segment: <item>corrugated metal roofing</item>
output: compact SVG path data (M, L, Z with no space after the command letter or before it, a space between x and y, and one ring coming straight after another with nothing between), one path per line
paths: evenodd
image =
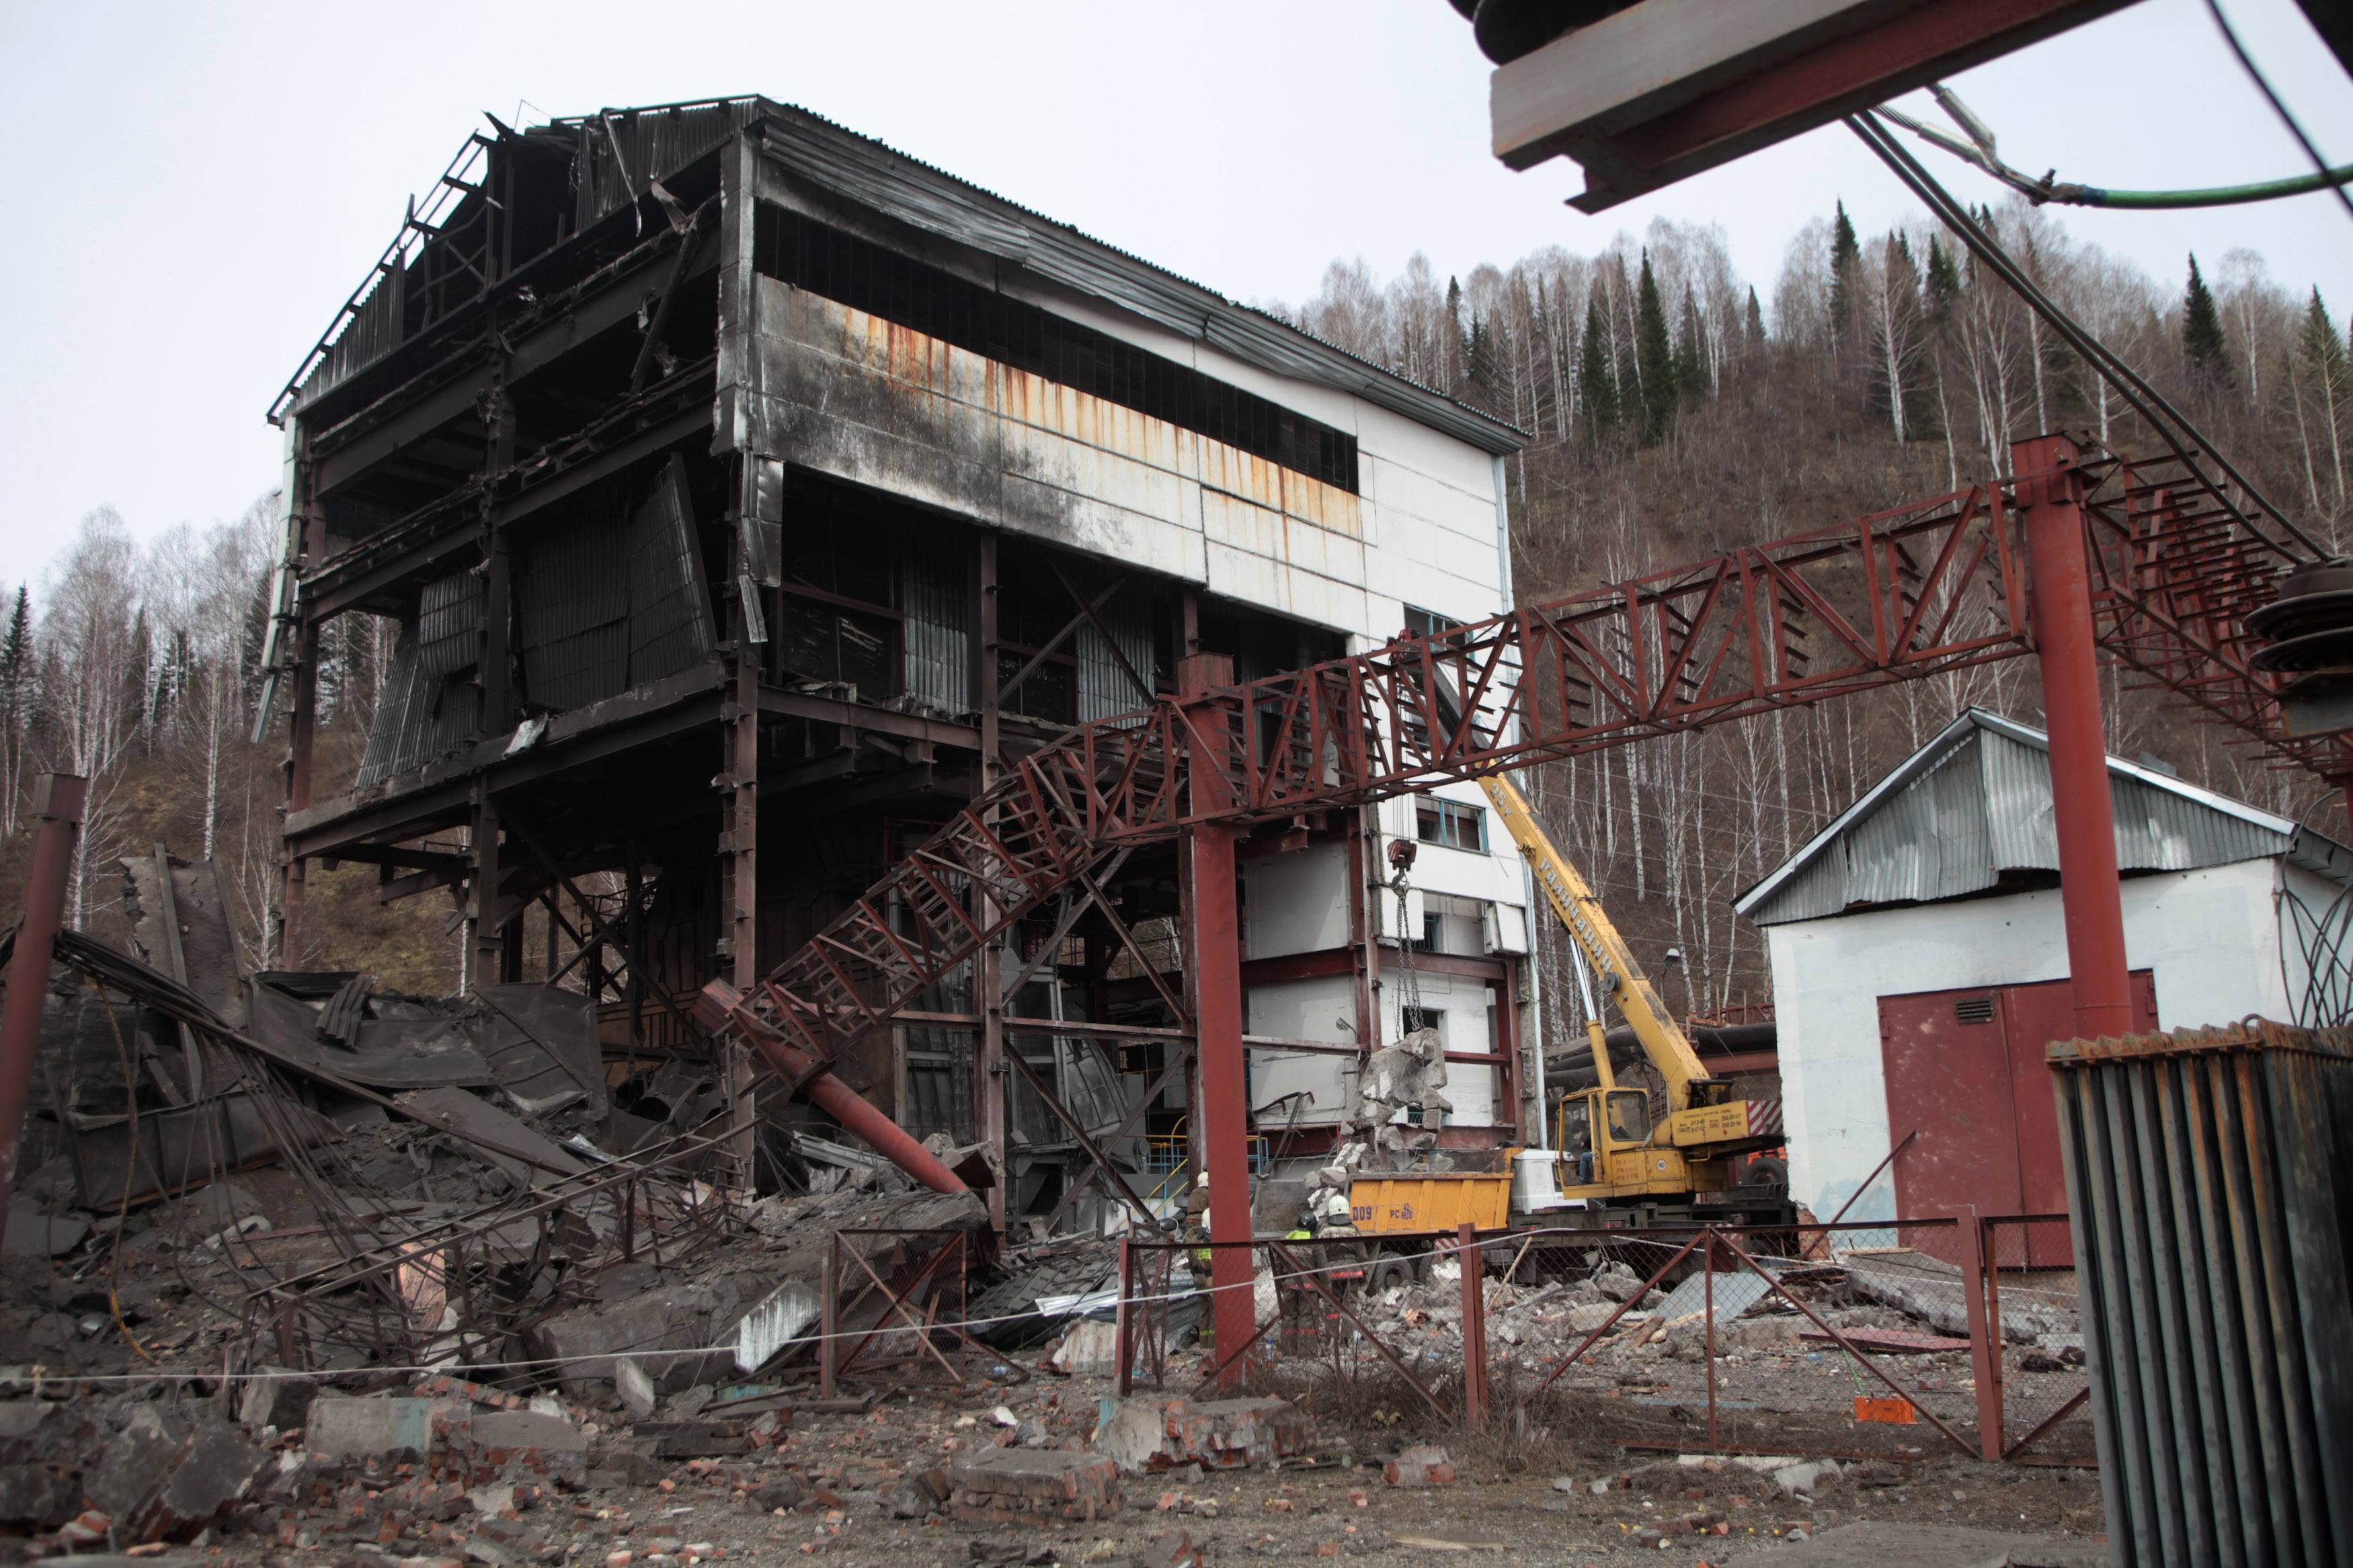
M1958 898L1996 887L2005 872L2059 868L2046 734L1980 710L1969 710L1890 773L1735 905L1758 926L1809 920L1861 909ZM2179 871L2281 856L2317 874L2353 885L2353 851L2291 821L2111 756L2109 775L2119 868L2126 871Z

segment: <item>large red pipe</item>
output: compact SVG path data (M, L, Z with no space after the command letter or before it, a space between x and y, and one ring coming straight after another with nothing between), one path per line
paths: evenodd
M0 1244L5 1244L8 1194L13 1191L56 938L61 923L86 797L86 780L74 774L43 774L34 783L30 815L37 823L22 910L8 972L5 1005L0 1006Z
M2123 1036L2132 1027L2132 1010L2087 561L2078 447L2064 436L2044 436L2013 445L2016 500L2023 514L2031 589L2031 616L2043 688L2063 915L2076 1023L2081 1037Z
M809 1100L829 1113L843 1127L928 1188L946 1194L968 1192L966 1184L903 1129L829 1071L824 1062L784 1040L772 1026L744 1007L743 994L730 983L719 979L703 987L691 1008L697 1021L716 1032L733 1027Z

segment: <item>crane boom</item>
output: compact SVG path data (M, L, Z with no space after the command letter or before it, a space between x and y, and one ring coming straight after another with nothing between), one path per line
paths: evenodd
M1679 1110L1691 1104L1690 1085L1710 1076L1584 878L1551 839L1525 796L1504 776L1487 773L1478 781L1533 872L1553 910L1596 972L1602 994L1613 996L1649 1059L1665 1078L1669 1110ZM1596 1064L1606 1081L1609 1070L1596 1031Z

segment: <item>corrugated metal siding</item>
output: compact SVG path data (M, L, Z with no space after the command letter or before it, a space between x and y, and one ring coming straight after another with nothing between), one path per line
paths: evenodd
M974 708L970 640L971 586L962 557L949 551L914 550L908 552L898 567L904 693L942 713L963 714Z
M617 514L590 522L569 521L544 529L520 549L516 582L517 619L525 700L535 706L559 710L579 708L628 688L631 574L615 569L623 558L625 524Z
M2043 750L1981 726L1972 726L1947 755L1850 826L1747 916L1759 926L1820 918L1851 908L1954 898L1994 887L2004 871L2057 870L2058 858L2049 762ZM2120 870L2186 870L2278 855L2291 848L2291 837L2144 780L2111 772L2110 780Z
M398 771L394 764L401 753L412 710L423 707L417 700L418 668L417 643L413 627L403 626L396 636L369 736L355 779L355 788L368 788Z
M681 458L673 454L649 498L635 511L630 523L628 587L628 685L642 685L686 670L711 658L715 645L710 595L704 585L697 534Z
M479 658L480 628L480 583L470 573L460 573L424 585L415 623L403 626L396 638L385 684L354 785L366 787L415 770L463 746L474 734L480 694L471 676Z
M1080 627L1074 639L1078 667L1078 719L1082 724L1132 712L1150 706L1151 696L1140 692L1112 650L1113 645L1090 622ZM1148 681L1153 676L1153 638L1146 613L1139 608L1124 608L1116 601L1097 613L1131 667Z

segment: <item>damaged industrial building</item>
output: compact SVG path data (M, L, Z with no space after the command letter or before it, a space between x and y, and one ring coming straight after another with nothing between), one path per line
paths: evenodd
M1509 598L1500 459L1522 440L1511 428L1138 259L798 110L751 99L603 114L474 138L444 184L445 203L372 277L285 392L292 566L280 635L293 741L282 951L301 949L306 868L322 861L378 865L387 896L454 898L464 913L470 984L561 983L589 996L607 1055L659 1063L711 1051L683 1005L713 977L748 990L1022 753L1077 725L1145 709L1175 691L1180 660L1217 653L1246 681L1488 615ZM1251 1110L1259 1160L1279 1167L1329 1152L1365 1053L1420 1027L1440 1031L1451 1067L1440 1147L1485 1152L1534 1141L1526 880L1473 786L1461 783L1375 806L1309 811L1258 829L1239 849ZM1140 850L997 940L834 1071L907 1133L1002 1151L992 1223L1083 1228L1200 1162L1179 875L1169 849ZM313 790L307 647L354 611L398 624L391 685L349 790ZM722 1052L685 1094L646 1075L617 1085L618 1101L691 1118L700 1092L733 1101L730 1184L777 1190L761 1162L829 1121ZM1388 887L1398 841L1421 850L1402 907ZM1389 982L1401 941L1418 974L1414 999Z
M1581 1451L1541 1506L1639 1548L1806 1534L1945 1488L1943 1464L2074 1531L2081 1472L2134 1455L2133 1520L2243 1539L2246 1561L2324 1561L2353 1531L2326 1483L2353 1453L2331 1217L2353 1037L2323 1005L2346 994L2346 848L2307 827L2105 755L2096 658L2129 663L2290 766L2353 781L2353 742L2281 730L2277 685L2245 657L2314 568L2200 450L2141 458L2063 434L2015 442L2008 475L1538 604L1514 593L1504 464L1526 438L1496 418L798 108L746 98L595 113L472 134L279 395L286 502L259 730L288 739L276 928L247 934L216 867L158 844L120 858L128 951L60 926L83 781L45 774L0 1020L0 1121L16 1346L0 1354L0 1536L33 1555L227 1542L378 1568L697 1563L973 1529L962 1562L1182 1565L1238 1543L1271 1553L1502 1550L1433 1501L1470 1465ZM1747 892L1793 1026L1675 1016L1514 772L2031 655L2053 701L2042 730L1972 708ZM452 994L405 995L363 970L309 970L316 870L349 866L444 919L463 956ZM385 628L385 689L351 778L320 767L321 649L349 616ZM2264 1398L2231 1406L2227 1472L2201 1479L2150 1414L2222 1358L2271 1359ZM2159 1224L2132 1208L2136 1161L2190 1194ZM2168 901L2220 889L2238 900L2190 928ZM2217 997L2298 1015L2199 1026ZM2330 1501L2263 1511L2283 1477ZM2283 889L2273 929L2221 932ZM1208 1526L1245 1505L1295 1531ZM2095 904L2134 873L2108 946ZM2223 1244L2269 1226L2262 1268ZM2236 1104L2196 1134L2178 1110Z

